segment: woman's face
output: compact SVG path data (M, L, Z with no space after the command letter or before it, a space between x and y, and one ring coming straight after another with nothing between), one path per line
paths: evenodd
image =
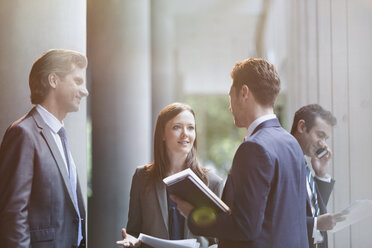
M172 119L167 122L165 126L164 139L167 149L168 155L183 154L188 154L191 150L193 146L195 139L196 134L195 131L195 120L193 114L189 111L185 110L180 113Z

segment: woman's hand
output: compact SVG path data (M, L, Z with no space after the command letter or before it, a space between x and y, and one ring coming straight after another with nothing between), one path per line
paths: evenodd
M123 227L122 232L122 234L123 240L119 241L116 242L117 245L122 245L124 247L138 247L141 243L142 242L138 239L129 234L127 234L125 229Z

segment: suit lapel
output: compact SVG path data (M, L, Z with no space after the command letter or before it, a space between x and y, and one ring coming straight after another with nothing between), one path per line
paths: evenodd
M53 157L61 174L62 177L70 198L71 202L74 207L75 211L78 212L78 211L75 206L73 198L72 189L70 183L69 177L67 173L65 164L57 146L54 139L51 134L49 128L44 121L37 111L34 107L31 113L32 114L35 121L40 129L40 133L44 138L46 142L49 147Z
M82 220L82 231L83 239L87 240L86 239L86 216L85 205L83 197L81 190L79 179L77 174L77 195L79 210L80 212L80 216Z
M320 215L323 214L327 213L327 211L326 207L324 203L317 184L315 181L315 188L317 193L318 201L319 209L319 213Z
M161 212L163 218L167 233L167 235L169 235L168 222L168 207L166 191L165 185L162 181L158 181L155 186L156 190L156 194L160 208Z
M80 181L78 175L77 176L77 194L78 204L80 212L80 215L82 219L85 219L86 218L85 213L85 204L81 190L80 183Z

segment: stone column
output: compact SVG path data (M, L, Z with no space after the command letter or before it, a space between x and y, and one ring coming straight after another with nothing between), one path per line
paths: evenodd
M167 0L157 0L155 1L151 1L151 47L152 87L152 111L153 131L154 129L157 116L161 110L167 105L175 101L180 101L183 99L176 99L176 90L175 65L174 34L174 20L172 14L172 3Z
M11 123L22 116L32 108L30 100L30 93L28 79L32 64L41 54L50 49L55 48L59 48L70 49L85 53L86 47L86 1L78 1L72 0L56 1L44 0L24 1L16 0L12 1L0 0L0 28L1 32L0 39L0 138L1 140L6 129ZM79 175L83 193L85 196L87 191L86 166L87 148L86 117L86 100L83 101L79 112L70 114L65 120L66 128L69 138L71 152L78 167Z
M133 0L112 1L90 0L88 4L88 56L90 60L88 75L92 85L91 91L92 143L93 151L92 156L92 196L89 200L88 242L90 248L115 247L115 241L121 239L121 228L126 227L129 204L129 193L133 174L136 167L150 162L151 144L151 96L150 73L150 5L149 0Z

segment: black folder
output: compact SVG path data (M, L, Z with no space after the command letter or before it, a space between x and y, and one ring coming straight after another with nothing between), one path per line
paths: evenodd
M193 171L189 168L165 178L163 180L167 187L168 192L175 195L184 200L192 204L195 208L204 207L211 208L217 213L221 212L230 213L230 209L217 195L213 193Z

